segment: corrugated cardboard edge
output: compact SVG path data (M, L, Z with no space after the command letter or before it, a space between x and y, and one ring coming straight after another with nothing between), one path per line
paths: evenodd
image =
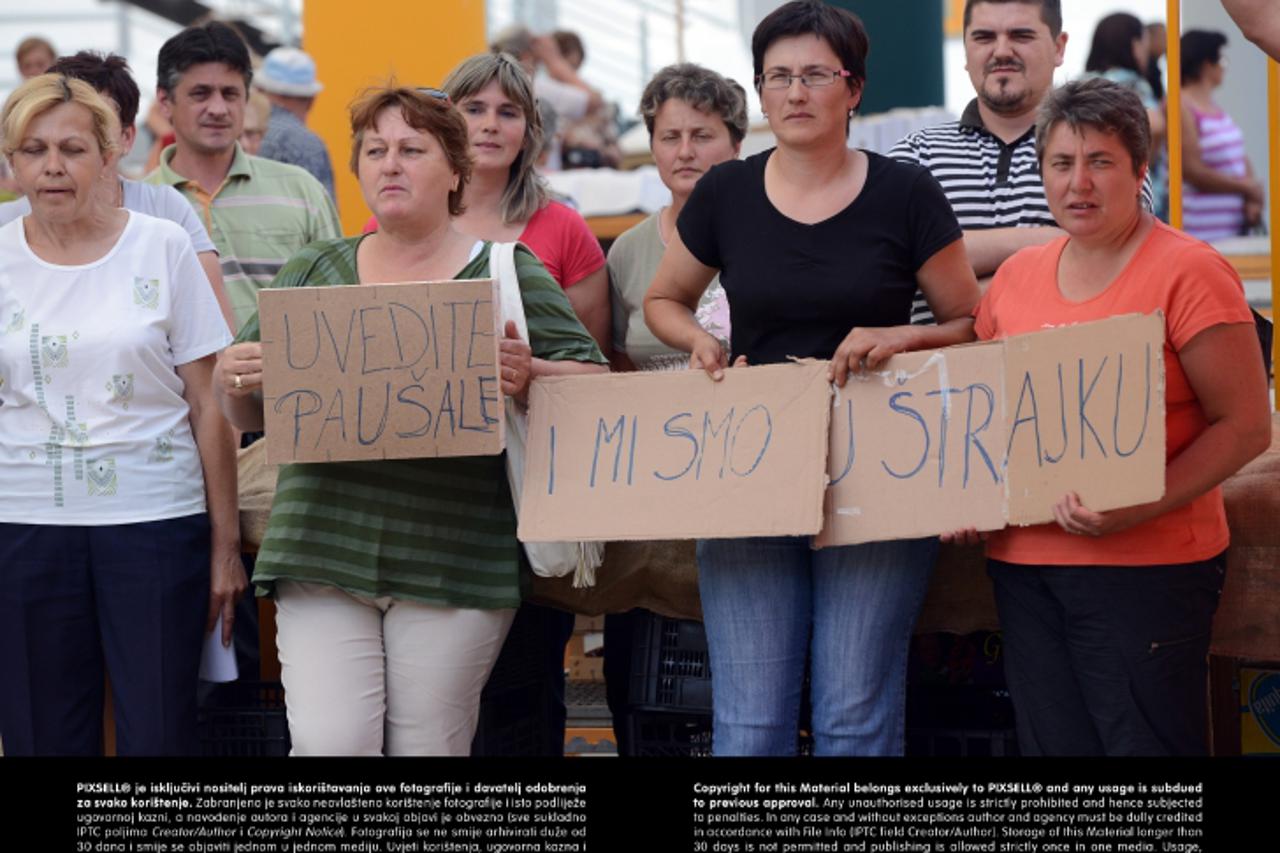
M662 538L677 540L711 538L740 538L777 535L812 536L820 531L823 523L823 500L826 491L831 407L824 403L820 428L815 428L814 442L822 448L820 484L807 497L809 504L805 512L814 520L810 525L799 531L780 532L775 528L763 526L761 519L744 519L742 527L720 532L714 537L705 536L696 523L664 532ZM530 434L543 429L538 413L547 409L537 403L557 393L558 387L568 383L606 382L610 380L610 374L544 377L533 381L530 393ZM812 374L806 381L825 385L830 400L830 384L826 378L827 362L815 359L794 359L788 363L729 369L796 373L799 368ZM657 538L650 534L638 534L628 530L621 523L618 528L611 528L586 536L572 536L576 541L643 541ZM646 382L663 382L663 373L627 373L628 380ZM553 537L527 539L526 515L521 517L516 537L521 541L556 541ZM534 480L526 469L523 489L527 492ZM523 494L521 505L528 505Z
M503 322L501 316L497 279L492 278L482 279L451 279L435 281L413 281L364 284L360 283L346 283L318 286L260 289L257 293L259 315L261 316L264 296L268 301L275 301L278 294L311 293L317 302L321 300L321 292L333 292L334 288L360 287L370 294L373 302L386 301L389 289L410 285L464 284L477 286L484 282L488 282L494 322L493 360L495 365L500 365L500 343L503 337ZM266 368L267 344L275 345L273 339L262 338L264 364L262 397L264 411L279 394L268 392L268 380L270 373ZM266 463L272 465L293 464L298 462L296 455L290 454L288 458L279 458L279 448L272 454L270 442L264 438ZM418 456L371 456L341 461L374 461L387 458L407 459L412 458L461 458L435 453ZM494 454L484 455L501 455L506 446L506 426L505 417L499 417L498 422L499 450ZM300 464L316 464L322 460L307 459ZM499 368L498 379L501 384L501 372Z
M1160 423L1160 445L1161 455L1167 457L1167 440L1165 400L1166 386L1166 377L1163 341L1167 333L1164 313L1160 308L1148 314L1137 312L1126 313L1084 323L1055 327L1059 329L1083 325L1097 327L1122 321L1142 320L1159 323L1161 344L1156 350L1156 360L1155 371L1156 378L1155 395L1162 417ZM1003 463L1006 467L1003 472L1004 486L1004 503L1003 512L1007 526L1027 527L1051 522L1054 519L1015 521L1010 519L1010 494L1011 482L1007 468L1007 456ZM1039 333L1033 332L1024 335L1012 336L1003 340L1003 344L1008 347L1018 340ZM1162 499L1168 483L1162 478L1159 494L1151 500ZM1005 413L1007 421L1007 405Z
M833 540L834 534L825 527L827 490L824 488L824 527L811 541L811 547L815 550L846 545L854 545L883 540L869 536L864 538L854 538L837 542ZM974 341L947 347L938 348L932 351L946 359L946 353L979 348L1003 348L1001 341ZM897 537L902 539L919 538L938 535L933 526L923 522ZM996 400L997 411L992 414L1004 420L1004 394L1000 393ZM885 375L900 372L893 369L892 356L882 371L876 373ZM833 406L841 393L833 386ZM918 354L931 351L925 350L918 350L908 354ZM978 528L986 532L1000 527ZM1007 501L1006 499L1004 517L1007 517ZM1001 379L1003 383L1003 357Z

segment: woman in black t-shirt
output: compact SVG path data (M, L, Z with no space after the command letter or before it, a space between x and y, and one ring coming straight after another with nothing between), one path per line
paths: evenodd
M830 378L841 387L850 371L875 367L895 352L952 345L973 339L971 314L979 295L955 217L934 178L918 167L847 147L847 121L861 99L868 42L864 28L854 15L813 0L797 0L768 15L756 28L752 45L757 90L778 146L770 151L715 167L694 187L645 301L646 321L658 338L691 354L690 365L719 380L729 363L718 341L700 328L692 313L708 283L718 272L730 302L733 363L778 363L791 356L831 359ZM714 752L719 755L794 755L806 657L810 660L814 747L817 754L900 754L903 746L905 674L908 640L936 555L937 539L883 542L811 550L807 537L702 540L698 549L701 593L713 671ZM923 290L940 325L909 326L910 305L917 286Z

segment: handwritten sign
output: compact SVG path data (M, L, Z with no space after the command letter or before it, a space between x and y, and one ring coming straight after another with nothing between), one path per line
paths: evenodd
M1004 446L1003 381L1003 346L985 343L894 356L882 370L853 375L833 399L829 460L830 483L824 504L826 519L817 546L921 536L970 527L988 531L1005 526L1003 459Z
M701 538L815 534L821 528L830 396L825 363L807 362L726 370L725 380L714 383L700 371L550 378L532 383L528 448L518 536L524 541Z
M259 293L264 365L264 405L268 461L276 463L499 454L504 446L503 408L498 375L498 335L494 281L480 280L335 287L268 289Z
M882 370L851 381L834 400L830 445L830 486L824 503L825 525L814 544L821 546L930 535L968 527L984 530L1052 521L1051 507L1069 490L1077 491L1086 505L1099 511L1156 500L1163 495L1165 454L1163 376L1164 317L1132 315L1013 337L1003 341L894 356Z
M1005 381L1009 522L1018 526L1052 521L1051 507L1069 490L1078 491L1084 504L1097 512L1159 500L1163 495L1166 451L1163 350L1165 335L1163 314L1130 315L1011 338L1005 341Z

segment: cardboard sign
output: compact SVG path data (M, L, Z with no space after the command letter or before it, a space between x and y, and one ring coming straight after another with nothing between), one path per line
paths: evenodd
M1005 484L1001 467L1005 445L1003 350L1000 344L977 344L893 356L880 371L852 374L833 399L829 457L830 484L824 504L825 525L815 544L819 547L894 538L907 538L972 527L987 531L1005 526Z
M1159 500L1165 488L1164 317L1158 314L1124 316L1010 338L1004 342L1009 524L1026 525L1053 521L1051 508L1068 490L1078 492L1084 505L1097 512Z
M1052 521L1051 506L1073 489L1088 507L1100 511L1158 500L1164 493L1165 439L1164 427L1163 316L1130 315L1009 338L1003 341L894 356L881 371L851 380L834 400L830 447L830 487L824 503L826 522L814 545L822 546L931 535L969 527L984 530Z
M728 369L722 382L713 382L701 371L548 378L535 381L531 389L528 447L518 535L523 541L714 538L815 534L821 528L830 396L824 361Z
M262 290L259 299L264 366L264 405L268 461L276 463L499 454L505 445L503 407L498 374L498 335L495 282L488 280Z

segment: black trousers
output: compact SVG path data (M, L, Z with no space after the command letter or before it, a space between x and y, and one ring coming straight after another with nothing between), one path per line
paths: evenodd
M1224 554L1201 562L1158 566L1037 566L988 561L1005 642L1005 670L1015 711L1019 747L1023 755L1204 755L1207 751L1207 660L1212 621L1223 584L1226 562Z
M114 701L117 752L121 755L192 755L198 753L196 687L209 599L210 528L206 514L139 523L93 527L0 523L0 730L6 755L102 755L104 666L110 675Z

